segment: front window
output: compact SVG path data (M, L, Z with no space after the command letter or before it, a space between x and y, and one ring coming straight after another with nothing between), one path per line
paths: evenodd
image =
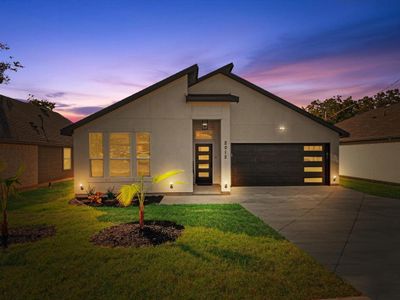
M71 170L72 166L72 149L68 147L64 147L63 150L63 170Z
M136 148L137 170L137 175L140 176L150 176L150 133L146 132L139 132L137 133L136 134Z
M130 133L111 133L109 141L109 156L110 160L109 167L110 176L115 177L129 177L131 174L131 156Z
M103 134L98 132L93 132L89 133L89 149L90 169L91 177L103 177L104 173L103 148Z

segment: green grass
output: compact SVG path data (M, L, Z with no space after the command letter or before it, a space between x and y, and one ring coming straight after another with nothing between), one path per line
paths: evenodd
M382 183L377 183L359 179L355 179L351 178L341 177L340 180L340 184L344 187L349 188L368 194L384 197L395 198L400 199L400 185L393 185Z
M71 206L66 203L72 198L72 182L54 184L52 189L45 188L23 193L21 199L13 200L10 206L10 221L12 226L31 224L54 224L58 230L56 236L33 243L14 245L0 254L0 299L154 299L167 298L171 299L224 298L271 299L314 299L358 295L357 291L330 272L239 205L184 205L168 206L154 205L146 206L146 219L171 219L186 226L184 233L176 242L148 248L105 248L92 245L88 239L101 229L111 225L136 219L137 207L94 209L96 208Z

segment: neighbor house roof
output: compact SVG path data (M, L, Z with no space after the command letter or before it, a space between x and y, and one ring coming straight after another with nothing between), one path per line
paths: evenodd
M231 94L188 94L186 97L186 102L235 102L239 102L239 97Z
M17 143L41 145L56 146L72 146L72 137L60 135L60 129L70 124L70 121L58 113L44 109L32 104L0 95L0 143Z
M72 135L74 129L79 127L122 106L135 100L169 83L185 75L188 75L188 85L191 86L207 79L217 74L223 74L266 96L305 116L330 129L338 133L341 137L345 137L349 135L346 131L339 128L311 114L291 103L267 91L232 73L233 62L222 67L199 78L198 77L198 65L196 64L177 73L155 84L105 108L81 120L62 129L60 133L67 135Z
M349 132L352 136L341 139L341 143L370 142L374 141L378 142L381 141L400 140L400 103L389 106L378 108L358 115L338 123L335 125Z

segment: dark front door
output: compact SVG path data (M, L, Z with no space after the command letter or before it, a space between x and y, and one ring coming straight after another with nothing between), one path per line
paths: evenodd
M196 184L201 185L212 185L213 180L212 179L212 144L195 144L195 172Z
M264 186L287 185L304 185L329 184L329 145L321 144L232 144L231 174L233 186Z

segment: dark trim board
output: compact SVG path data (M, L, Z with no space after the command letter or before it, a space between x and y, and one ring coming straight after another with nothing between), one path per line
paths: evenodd
M188 94L186 97L186 102L233 102L238 103L239 101L239 97L231 94Z
M188 85L197 80L198 74L198 66L199 65L195 64L181 71L158 82L132 95L109 106L85 118L60 130L62 135L72 135L75 128L77 128L94 120L125 105L146 95L186 75L188 76Z
M267 186L326 185L330 185L330 145L323 143L231 143L231 150L232 155L231 162L231 178L232 186ZM323 151L304 151L304 145L323 145ZM323 157L322 161L304 161L304 156L316 156ZM321 178L322 182L310 183L304 182L305 178ZM306 167L322 167L322 171L309 170L305 170Z

